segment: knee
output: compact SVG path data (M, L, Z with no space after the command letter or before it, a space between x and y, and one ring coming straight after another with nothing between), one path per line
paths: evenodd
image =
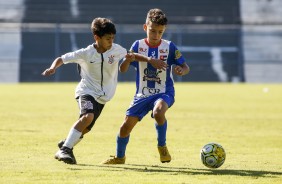
M90 125L94 118L94 114L92 113L88 113L81 116L83 117L80 118L82 122L86 124L86 125Z
M153 112L153 116L157 122L157 123L165 121L165 114L159 109L155 109Z

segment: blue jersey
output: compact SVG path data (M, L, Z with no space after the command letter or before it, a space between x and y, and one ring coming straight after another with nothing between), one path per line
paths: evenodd
M131 48L131 50L137 53L150 57L162 60L168 64L168 68L165 71L154 68L152 65L146 62L136 62L138 61L131 62L131 65L134 66L137 72L136 75L136 91L135 98L145 98L156 94L165 93L173 96L175 95L174 86L174 82L172 72L172 65L182 65L185 61L181 53L177 48L173 42L166 40L162 39L159 45L154 47L149 46L149 44L146 39L142 39L134 42Z

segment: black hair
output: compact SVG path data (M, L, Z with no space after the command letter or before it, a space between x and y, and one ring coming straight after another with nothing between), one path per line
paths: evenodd
M95 18L92 22L91 26L91 30L94 36L95 35L96 35L100 37L104 36L106 34L116 34L116 29L114 23L110 20L106 18L97 17L99 18Z

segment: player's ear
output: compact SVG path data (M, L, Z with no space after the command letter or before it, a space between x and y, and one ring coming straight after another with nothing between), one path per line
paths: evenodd
M147 32L147 25L145 23L143 26L144 31Z
M94 35L94 39L97 41L98 41L100 37L96 35Z

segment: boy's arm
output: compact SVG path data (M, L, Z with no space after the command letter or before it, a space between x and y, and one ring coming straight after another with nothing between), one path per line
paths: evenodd
M63 64L63 61L61 57L59 57L55 59L51 65L50 68L48 68L43 72L42 73L43 76L48 76L52 75L57 71L55 70Z
M119 67L119 71L122 72L122 73L127 71L129 67L130 63L134 60L131 61L130 59L124 58L122 62Z
M175 66L174 71L175 74L181 76L188 74L190 72L190 68L189 67L186 63L183 63L183 64Z
M120 64L119 68L120 72L126 72L128 70L130 63L134 61L147 62L149 63L155 68L163 70L167 70L166 69L168 65L163 61L158 59L154 59L150 57L145 56L137 53L128 53L125 57L125 58L121 64Z
M136 53L134 53L135 55L135 60L142 62L146 62L150 63L153 67L157 69L164 70L164 71L166 70L168 66L167 63L159 59L156 59L149 57Z

